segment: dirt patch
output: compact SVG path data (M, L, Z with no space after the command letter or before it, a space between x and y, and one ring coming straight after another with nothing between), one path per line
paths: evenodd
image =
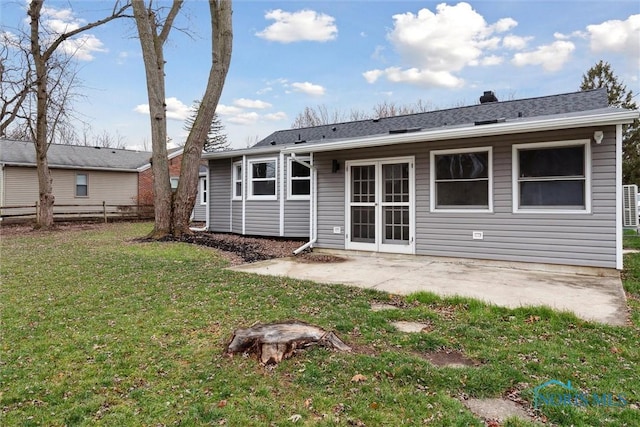
M305 252L295 257L296 261L306 263L335 263L344 262L348 259L333 255L321 253Z
M213 233L203 232L197 232L191 235L186 235L179 238L168 236L159 241L176 241L200 245L217 249L222 251L222 255L234 265L291 256L294 250L301 246L303 242L296 240L287 240L267 238L255 238L230 234ZM141 241L148 241L148 239L142 239Z
M480 366L482 363L478 361L468 358L460 352L455 350L439 350L441 351L432 352L421 355L423 357L433 364L440 367L473 367Z
M498 398L488 398L486 399L471 399L463 400L462 403L473 413L477 416L483 418L488 426L499 425L506 421L509 418L515 418L525 421L531 422L533 420L526 411L516 403L506 399Z

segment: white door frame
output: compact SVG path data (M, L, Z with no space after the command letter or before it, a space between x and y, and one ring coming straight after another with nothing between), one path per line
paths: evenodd
M415 254L415 156L406 156L404 157L396 157L354 160L345 162L345 249L381 252ZM384 232L383 225L383 207L396 204L392 202L382 202L383 187L382 170L384 164L409 163L409 241L407 245L395 244L384 244L383 239ZM365 203L359 203L355 205L375 207L375 243L351 242L352 225L351 220L351 191L352 187L351 178L351 166L368 166L375 165L375 202ZM397 203L404 206L404 203Z

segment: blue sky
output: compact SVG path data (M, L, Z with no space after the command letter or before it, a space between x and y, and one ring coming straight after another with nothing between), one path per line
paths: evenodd
M278 129L287 129L304 107L322 105L347 115L352 109L370 113L373 106L385 101L401 105L422 102L437 108L474 104L485 89L495 91L499 99L528 98L578 90L582 75L600 59L608 61L630 90L640 94L640 3L634 0L494 1L445 2L422 1L235 1L233 6L234 44L231 65L218 110L233 148L242 148ZM90 124L95 135L106 131L121 136L130 148L151 147L144 68L133 21L121 20L91 31L69 48L77 54L82 97L75 104L80 117ZM210 36L208 6L205 1L187 1L175 26L185 31L173 30L165 51L169 135L175 142L184 141L183 121L192 102L203 95L210 64ZM108 13L113 3L97 1L50 1L46 1L48 26L55 29L95 20ZM25 23L26 0L8 0L0 5L2 31L17 32Z

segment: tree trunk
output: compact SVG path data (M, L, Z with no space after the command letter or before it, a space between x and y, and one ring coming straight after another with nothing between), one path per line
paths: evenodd
M35 146L37 171L39 187L39 197L40 201L37 228L49 228L53 226L53 207L55 199L52 189L52 180L47 160L48 142L47 134L48 128L47 106L48 102L48 87L47 58L42 55L39 36L39 22L43 1L33 0L29 6L31 52L36 72L36 118L35 131L32 130L32 135Z
M144 61L149 105L152 141L152 163L154 206L155 219L154 228L149 237L158 238L171 234L172 198L167 147L166 113L163 44L167 37L158 34L155 12L145 7L144 0L135 0L132 4ZM180 8L181 2L174 2L174 7Z
M232 338L225 352L230 355L242 353L256 354L261 363L265 365L278 363L294 354L296 350L314 345L319 345L341 351L350 352L351 348L347 345L331 331L326 331L316 326L297 321L275 323L263 325L258 325L245 329L238 329L234 331Z
M175 236L192 233L189 227L190 216L195 204L197 189L201 156L222 91L228 70L231 58L233 33L232 28L232 9L230 0L209 0L211 21L212 57L212 63L206 89L186 142L182 158L180 178L173 205L173 212L172 231Z

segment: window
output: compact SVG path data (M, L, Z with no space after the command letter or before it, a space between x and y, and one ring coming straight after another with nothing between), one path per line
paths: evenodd
M291 199L310 200L311 180L311 169L295 161L291 157L288 160L288 198ZM300 160L309 163L310 161L310 157L296 157Z
M431 187L432 191L431 206L431 211L492 211L493 206L492 195L492 147L482 147L469 149L431 151Z
M200 177L199 180L200 203L202 205L206 205L207 203L207 197L208 193L207 188L207 178L205 177Z
M233 162L232 172L233 198L235 200L242 200L242 181L243 177L242 172L242 162Z
M276 188L276 159L260 159L258 160L251 160L248 162L249 174L249 198L254 199L273 200L277 199Z
M585 212L590 210L589 196L590 192L590 159L589 140L582 141L568 141L513 145L514 178L514 211L529 211L540 212L545 210L555 212L563 211L574 212L578 211Z
M83 173L76 174L75 197L88 197L88 175Z

